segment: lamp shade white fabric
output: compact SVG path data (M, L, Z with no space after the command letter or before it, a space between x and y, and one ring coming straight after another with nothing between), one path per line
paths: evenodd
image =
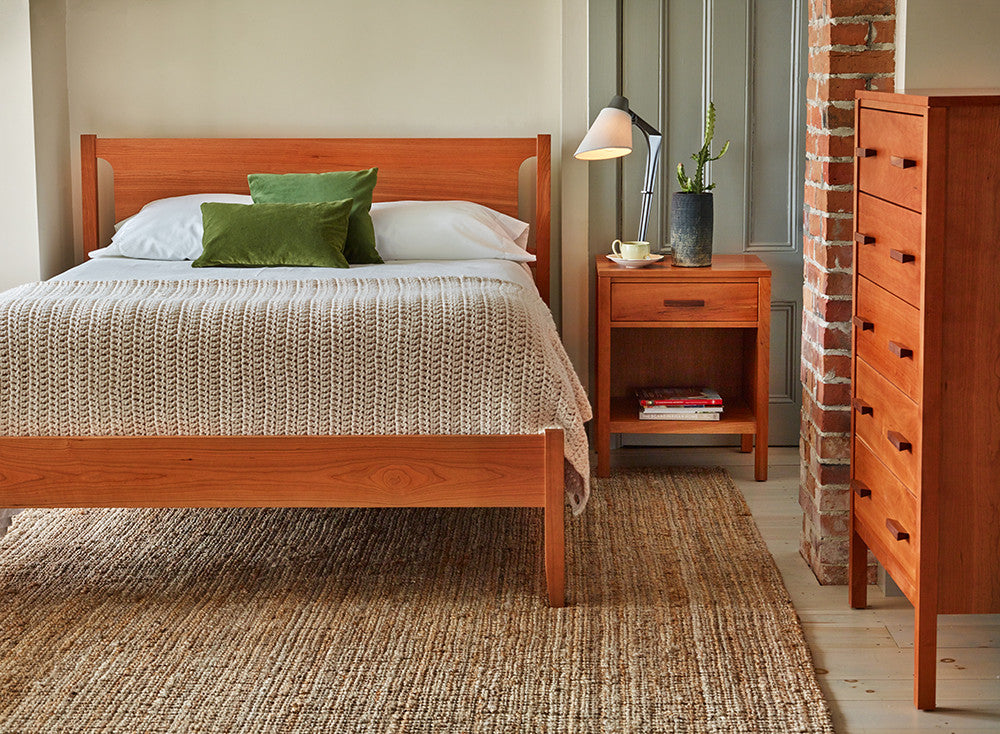
M598 160L621 157L632 152L632 116L626 111L617 107L608 106L602 109L588 131L574 155L579 160Z

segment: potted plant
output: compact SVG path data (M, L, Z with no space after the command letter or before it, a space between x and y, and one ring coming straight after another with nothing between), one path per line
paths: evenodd
M716 184L705 185L704 170L706 162L719 160L727 151L730 144L728 139L717 156L711 156L710 147L714 136L715 120L715 105L710 101L707 112L703 146L691 156L697 165L693 178L686 175L683 162L677 165L677 175L681 190L671 196L671 244L673 251L673 265L684 267L702 267L711 266L714 222L712 190Z

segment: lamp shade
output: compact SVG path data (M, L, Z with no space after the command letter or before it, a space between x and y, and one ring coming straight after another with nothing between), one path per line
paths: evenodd
M615 97L609 106L602 109L588 131L574 155L579 160L600 160L621 157L632 152L632 118L628 110L627 101L622 97Z

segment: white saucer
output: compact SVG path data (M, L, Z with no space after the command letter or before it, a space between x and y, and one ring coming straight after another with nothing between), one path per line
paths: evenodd
M644 267L652 263L657 262L663 259L664 255L650 253L645 259L626 259L610 254L605 255L608 259L614 262L620 267L631 269Z

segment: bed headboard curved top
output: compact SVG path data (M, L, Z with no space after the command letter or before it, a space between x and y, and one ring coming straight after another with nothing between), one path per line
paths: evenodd
M541 296L548 303L550 272L550 135L539 135L533 138L260 138L100 138L95 135L81 135L81 157L84 254L100 247L97 160L106 160L113 169L114 212L116 222L135 213L146 203L161 198L198 193L248 193L247 175L251 173L301 173L380 168L374 201L413 200L469 200L518 217L519 171L524 160L536 158L535 210L533 220L534 278Z

